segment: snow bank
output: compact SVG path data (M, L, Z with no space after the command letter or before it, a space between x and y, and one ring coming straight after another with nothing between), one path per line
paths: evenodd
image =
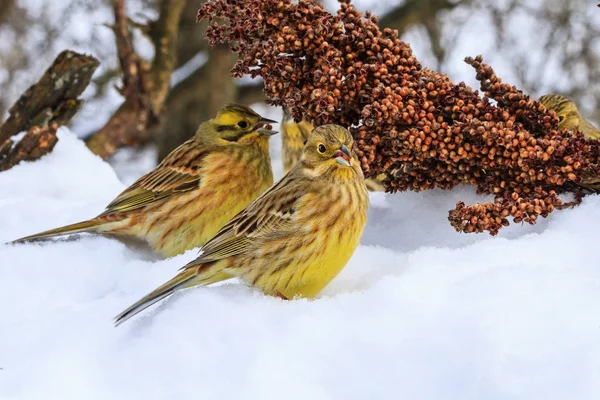
M449 192L435 191L391 195L373 194L367 231L351 262L316 301L286 301L265 296L237 282L185 291L117 329L113 327L111 317L174 274L177 269L196 256L194 251L164 261L149 262L114 240L88 236L73 241L0 247L0 398L5 399L314 399L597 399L600 393L600 275L597 251L600 221L600 197L587 197L580 208L555 213L535 227L513 225L498 236L456 234L446 220L447 212L459 198L472 203L478 197L466 187ZM56 151L37 162L23 164L0 175L0 242L98 214L123 187L110 167L85 149L74 136L62 128Z

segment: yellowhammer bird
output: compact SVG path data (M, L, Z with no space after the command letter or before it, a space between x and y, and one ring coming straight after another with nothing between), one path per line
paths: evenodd
M206 285L236 277L268 294L290 299L297 297L314 297L342 270L358 245L366 221L368 205L368 194L358 159L352 151L352 137L346 129L336 125L324 125L315 129L304 148L299 161L285 177L250 204L202 247L200 256L185 266L178 275L137 302L116 317L117 325L130 318L155 303L182 289L198 285Z
M586 138L600 139L600 131L583 117L581 115L575 103L571 100L561 95L555 94L547 94L539 98L539 102L543 104L547 109L555 111L560 120L558 128L565 129L577 130L583 133Z
M310 122L303 120L297 123L294 120L292 116L285 107L283 110L283 118L280 125L282 144L282 156L284 171L284 173L289 172L300 158L306 142L310 134L314 128Z
M282 156L284 171L286 173L291 170L300 157L307 140L314 127L311 123L305 120L296 123L288 110L284 107L283 112L283 118L281 123L282 147ZM365 183L369 191L386 191L380 181L384 179L385 175L381 175L374 179L367 179Z
M113 200L101 214L90 220L47 231L19 239L14 242L21 242L80 232L97 233L125 240L140 239L162 256L173 256L191 248L202 246L234 216L273 184L273 178L267 138L276 132L266 128L266 124L275 122L262 117L248 107L229 103L219 111L215 118L201 124L195 135L172 152L153 170L139 179Z

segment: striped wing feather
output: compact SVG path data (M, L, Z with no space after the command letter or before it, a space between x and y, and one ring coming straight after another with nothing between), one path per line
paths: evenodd
M182 269L206 263L212 262L244 253L252 243L256 243L256 239L271 237L287 236L295 226L294 222L296 213L296 208L303 195L297 188L289 174L250 204L227 224L207 243L201 248L203 254Z
M115 198L100 216L118 212L125 212L144 207L154 202L198 188L202 178L200 164L208 152L191 138L170 154L153 170L140 178Z

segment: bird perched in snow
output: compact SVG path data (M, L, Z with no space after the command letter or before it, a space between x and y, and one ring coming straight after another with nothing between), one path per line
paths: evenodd
M286 173L290 170L299 159L307 139L314 128L310 122L303 120L299 122L295 122L292 116L286 108L283 109L283 118L281 123L282 147L282 156L284 171ZM375 179L367 179L365 183L369 191L384 191L384 187L379 181L385 179L383 175Z
M205 244L225 224L252 201L272 185L273 179L268 141L269 137L275 133L266 125L275 121L264 118L246 106L227 104L219 111L215 118L201 124L194 137L185 142L168 155L155 169L140 178L112 201L103 213L92 219L18 239L14 242L22 242L81 232L95 233L118 238L126 242L136 238L145 242L158 254L168 257Z
M206 285L237 277L267 294L289 299L296 297L314 297L343 269L357 246L366 223L368 204L368 194L358 159L352 151L352 135L345 129L336 125L324 125L316 128L310 136L298 161L288 174L244 209L203 246L199 257L186 265L178 275L137 302L116 317L117 325L179 290L199 285Z
M577 130L583 133L586 138L600 139L600 131L583 117L580 113L575 103L571 100L561 95L555 94L548 94L540 97L538 101L549 110L555 111L560 120L559 125L559 129L566 129Z

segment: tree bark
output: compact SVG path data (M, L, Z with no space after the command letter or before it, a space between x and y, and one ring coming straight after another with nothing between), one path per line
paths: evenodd
M191 137L197 129L200 123L214 117L223 104L236 101L238 90L234 81L228 72L235 61L236 55L232 53L227 45L218 45L213 48L205 65L191 75L175 87L171 92L167 101L167 117L164 124L155 133L159 147L159 159L163 158L184 141Z
M78 110L83 101L77 98L88 85L94 72L99 65L99 61L92 56L82 55L68 50L60 53L53 63L38 82L30 87L10 109L8 118L0 128L0 145L19 132L28 130L34 126L44 126L54 121L61 125L68 123L72 117Z
M3 0L1 5L0 6L0 26L4 23L7 18L7 17L12 10L16 3L16 0Z
M54 121L48 125L41 127L33 126L16 145L12 147L13 141L10 139L6 140L0 148L0 171L4 171L13 167L22 161L29 161L36 160L52 151L58 140L56 135L59 124Z
M142 143L150 138L150 129L158 125L162 116L164 105L170 86L170 79L176 63L176 47L179 23L186 0L163 0L160 4L160 15L158 20L151 23L150 27L155 49L155 57L151 66L143 60L134 51L129 30L129 21L126 15L124 0L113 0L115 19L114 31L122 74L123 84L121 92L125 98L124 102L101 129L86 139L87 146L95 153L105 159L111 156L120 147Z
M204 33L207 27L207 22L196 23L196 16L198 8L205 1L187 0L179 25L179 36L185 39L177 41L177 59L180 67L201 52L209 50L208 42L205 39Z

